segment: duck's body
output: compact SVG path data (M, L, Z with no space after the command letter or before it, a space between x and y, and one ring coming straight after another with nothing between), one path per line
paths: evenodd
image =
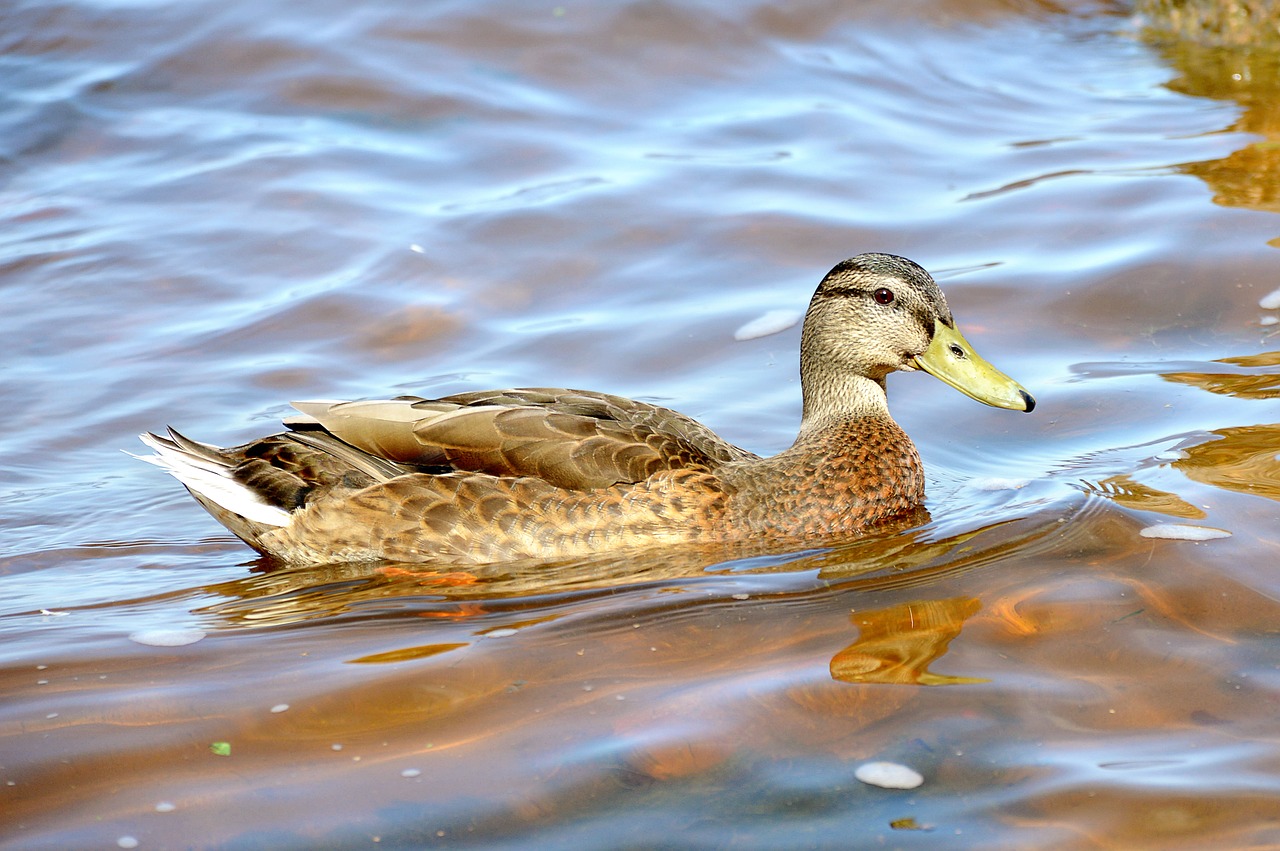
M944 298L927 273L910 261L888 255L863 255L838 265L824 280L810 304L802 337L803 422L794 445L766 459L729 444L698 422L668 409L605 394L557 389L512 390L462 394L434 400L406 397L385 401L296 404L304 416L288 423L292 430L228 450L194 442L176 434L142 436L157 453L147 459L171 471L214 516L254 548L286 561L306 563L381 560L451 563L478 563L578 555L624 547L766 539L808 541L856 534L917 511L924 497L924 478L916 448L889 415L883 380L889 371L922 367L986 403L1029 411L1035 402L1020 387L974 356L956 331Z

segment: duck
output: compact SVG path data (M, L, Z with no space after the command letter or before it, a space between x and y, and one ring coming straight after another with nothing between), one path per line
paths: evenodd
M282 432L230 448L195 441L174 430L139 435L154 454L140 457L172 474L212 516L261 555L292 565L383 561L463 565L574 557L638 547L762 542L801 545L872 534L923 510L925 480L919 452L889 412L885 378L894 371L924 371L971 398L996 408L1032 412L1036 402L1024 388L979 356L961 334L940 288L924 267L899 255L868 252L840 262L825 275L808 304L800 337L801 421L792 446L766 458L731 444L691 417L660 406L599 392L547 387L466 392L435 399L413 396L369 400L296 402Z

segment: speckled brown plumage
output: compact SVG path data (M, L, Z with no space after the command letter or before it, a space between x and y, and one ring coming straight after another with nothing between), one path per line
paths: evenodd
M801 365L804 411L799 435L791 448L765 459L725 442L700 423L668 409L605 394L550 388L465 393L434 400L407 396L383 401L296 404L303 416L289 422L290 431L229 449L194 442L171 430L168 437L142 436L158 453L148 459L174 473L215 517L253 547L283 560L304 563L380 560L451 563L479 563L576 555L624 547L762 539L803 542L856 534L917 512L924 496L924 478L916 448L888 414L883 381L890 370L924 368L987 403L1028 410L1034 403L1018 386L973 389L948 366L935 371L937 336L945 334L954 359L977 358L956 348L959 337L941 292L924 270L907 260L886 255L863 255L835 266L812 298L801 339Z

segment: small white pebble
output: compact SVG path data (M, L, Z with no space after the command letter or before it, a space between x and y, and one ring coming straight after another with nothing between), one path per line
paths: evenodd
M1280 323L1280 319L1272 315L1261 316L1258 323L1263 326L1271 326Z
M162 801L157 803L154 809L158 813L169 813L177 810L176 805L168 801Z
M1260 308L1271 310L1280 308L1280 289L1277 289L1260 299L1258 303Z
M863 783L883 788L898 789L912 789L920 786L924 781L923 776L913 769L907 766L895 763L882 761L863 763L855 770L855 777Z
M491 638L498 638L509 637L517 634L517 630L513 628L497 628L484 633L484 637Z
M118 838L116 843L119 848L126 849L133 849L139 847L139 840L135 837L126 835Z
M771 310L739 327L734 333L734 339L738 341L745 341L775 334L793 327L799 322L801 315L797 310Z
M204 631L192 628L186 629L150 629L133 632L128 636L130 640L143 645L161 647L173 647L193 644L203 639L207 635Z
M421 775L421 769L409 768L401 771L401 776L407 778L415 778Z
M286 703L281 703L275 705L271 707L270 712L273 713L281 713L287 711L290 707L290 705Z
M1157 524L1140 530L1140 535L1147 538L1201 541L1230 537L1232 533L1225 530L1208 527L1179 524Z

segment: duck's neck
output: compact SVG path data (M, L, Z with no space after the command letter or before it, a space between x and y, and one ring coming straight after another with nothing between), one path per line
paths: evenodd
M909 437L889 416L883 384L867 377L826 377L821 387L806 386L803 421L795 444L777 455L744 464L730 472L723 472L735 494L734 521L747 530L800 537L848 534L919 509L924 497L924 478L919 456Z
M800 444L829 429L842 428L848 423L861 420L892 420L889 412L884 378L877 380L867 376L851 374L821 374L817 377L805 377L813 374L802 371L802 390L803 398L802 419L796 443Z

